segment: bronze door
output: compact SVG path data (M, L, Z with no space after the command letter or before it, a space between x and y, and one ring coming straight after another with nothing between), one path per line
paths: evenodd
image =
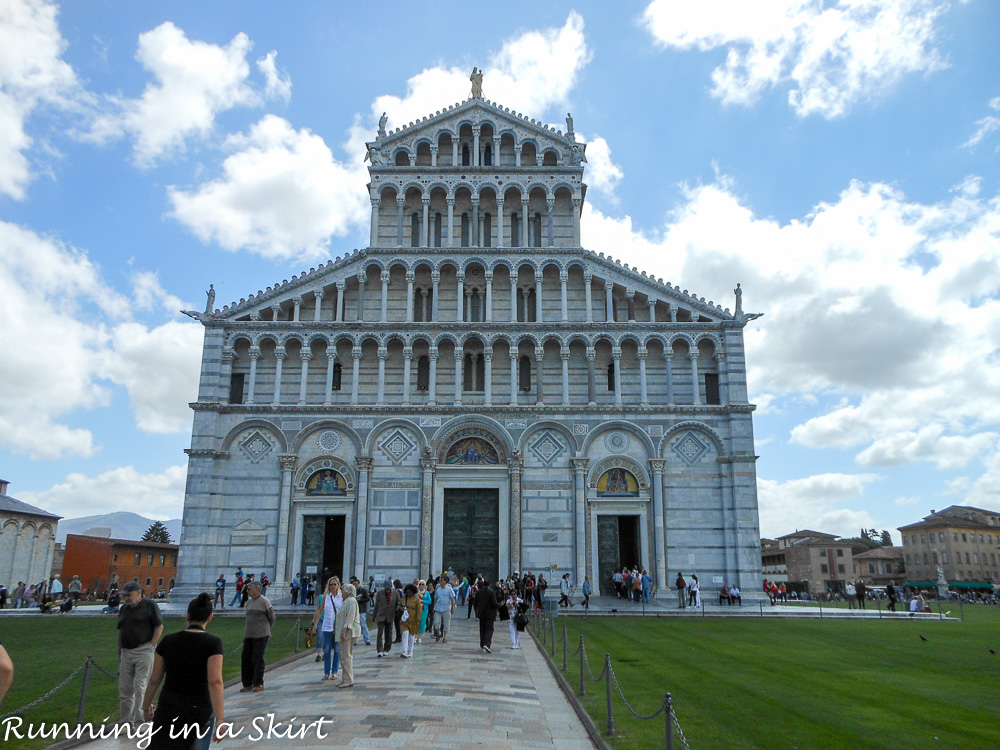
M470 572L484 575L495 582L499 573L499 489L445 488L444 493L444 524L442 561L445 568L462 576Z

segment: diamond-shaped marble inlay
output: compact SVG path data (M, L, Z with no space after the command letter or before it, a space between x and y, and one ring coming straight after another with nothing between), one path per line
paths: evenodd
M684 436L673 443L672 450L676 454L688 465L692 465L696 462L709 450L709 446L700 440L692 432L687 432Z
M604 444L608 451L618 454L624 453L630 448L630 438L624 431L617 430L608 433L604 439Z
M544 431L540 436L529 445L529 449L541 464L548 466L555 462L562 454L566 452L566 447L562 440L555 434L550 431Z
M335 453L342 443L342 438L338 431L330 429L331 430L325 430L318 435L317 443L320 450L327 453Z
M417 445L411 438L408 433L400 429L396 429L380 441L378 446L383 455L393 464L399 464L404 460L416 449Z
M260 431L255 431L242 441L239 446L243 453L249 458L252 463L257 463L272 450L273 446L264 436Z

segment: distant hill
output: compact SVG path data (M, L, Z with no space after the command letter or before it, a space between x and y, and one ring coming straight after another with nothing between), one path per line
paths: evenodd
M114 513L77 518L70 518L59 520L56 541L64 543L68 534L83 534L89 529L96 527L111 527L111 538L134 540L139 540L154 521L132 512L114 512ZM163 521L169 533L172 543L178 543L181 529L181 519Z

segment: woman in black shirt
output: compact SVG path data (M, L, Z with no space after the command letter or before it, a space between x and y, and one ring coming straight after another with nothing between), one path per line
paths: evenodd
M203 593L190 602L187 612L188 629L163 637L157 645L153 669L143 702L144 714L153 721L153 734L149 750L172 748L188 750L203 750L209 747L213 733L224 719L222 665L223 661L223 643L219 637L205 633L205 627L212 618L213 600L211 594ZM153 699L162 682L163 687L158 704L153 704Z

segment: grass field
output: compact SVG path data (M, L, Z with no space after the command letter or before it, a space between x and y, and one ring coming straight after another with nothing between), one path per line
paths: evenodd
M0 638L15 664L15 681L0 710L0 716L17 710L54 688L92 655L95 662L113 675L117 673L117 643L116 616L91 617L50 615L42 617L0 617ZM18 714L28 723L75 722L82 683L82 672L49 699L36 708ZM106 717L115 722L118 716L118 698L117 679L111 679L96 669L91 672L85 718L86 722L103 723ZM208 631L220 637L225 645L224 679L235 677L240 674L240 652L245 621L243 617L218 617L208 625ZM265 657L272 664L294 653L296 618L278 617ZM50 743L43 740L4 740L4 726L0 722L0 747L41 748ZM184 629L183 617L166 617L164 633ZM303 632L299 647L306 648ZM307 616L303 621L304 628L310 620Z
M965 621L873 621L694 618L564 618L557 621L557 634L566 622L571 651L583 633L591 669L598 675L608 652L620 686L637 712L653 713L667 692L672 693L675 711L692 748L801 748L945 748L963 750L1000 747L1000 607L965 606ZM664 747L664 719L641 722L631 718L616 693L613 702L617 735L613 747ZM584 705L603 734L606 724L605 684L589 682ZM570 657L565 677L577 693L579 685L579 657ZM557 643L555 663L562 665L562 643Z

